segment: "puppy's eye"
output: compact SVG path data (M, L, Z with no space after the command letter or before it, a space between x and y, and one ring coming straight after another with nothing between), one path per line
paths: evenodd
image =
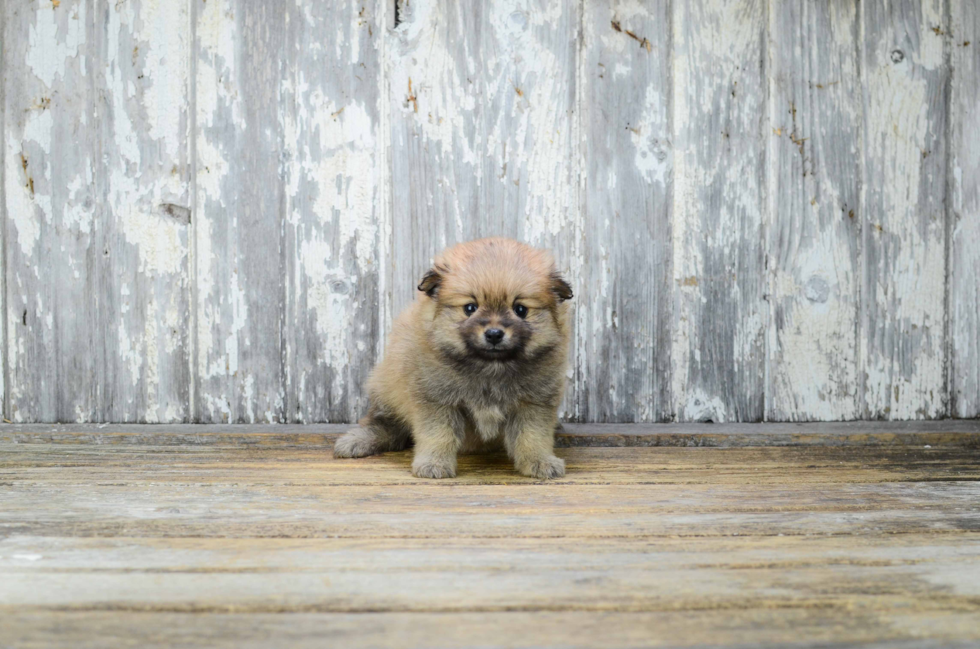
M527 316L528 312L528 308L525 306L520 304L514 305L514 311L517 316L523 319Z
M467 315L471 315L478 310L478 305L474 303L469 303L464 306L464 311Z

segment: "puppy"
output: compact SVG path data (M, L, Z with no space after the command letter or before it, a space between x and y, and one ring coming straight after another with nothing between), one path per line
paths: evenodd
M333 454L340 459L406 449L414 441L413 474L421 478L455 477L458 452L501 443L522 475L545 479L564 476L564 462L553 454L557 412L563 393L569 338L570 285L560 277L550 254L509 239L488 238L457 245L442 252L419 283L417 300L396 319L383 360L375 367L368 381L369 411L356 427L337 440Z

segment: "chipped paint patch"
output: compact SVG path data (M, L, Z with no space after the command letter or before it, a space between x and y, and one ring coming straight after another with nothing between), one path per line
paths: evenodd
M87 24L86 5L83 1L58 11L50 4L41 2L34 11L35 21L29 28L28 46L24 61L35 77L49 88L53 87L56 80L65 78L67 61L77 58L82 47L86 45L85 30Z

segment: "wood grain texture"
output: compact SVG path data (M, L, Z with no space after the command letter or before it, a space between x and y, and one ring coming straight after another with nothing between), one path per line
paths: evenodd
M196 298L195 419L202 422L280 422L285 416L285 379L283 343L285 249L283 244L285 191L282 170L284 149L280 94L285 56L284 6L259 0L197 0L196 16L196 212L195 227Z
M671 256L671 168L670 86L671 38L670 4L665 1L640 5L626 2L584 3L581 82L583 186L583 230L581 275L576 289L582 298L577 306L578 339L576 419L583 421L663 421L672 419L670 398Z
M766 96L765 64L766 11L762 1L700 1L675 3L672 8L673 60L672 68L674 165L672 243L674 301L671 358L672 395L675 418L680 421L760 421L764 416L765 337L768 309L765 303L765 265L763 219L765 200Z
M980 420L942 421L736 424L564 424L555 439L557 447L710 447L723 448L787 446L912 447L918 446L980 448ZM222 425L176 424L144 425L71 424L67 425L33 424L0 425L0 442L27 444L83 444L151 446L189 446L232 445L251 448L272 446L322 448L330 447L339 435L349 428L348 424Z
M770 5L770 52L769 214L768 243L771 318L769 322L767 416L770 420L845 420L859 418L858 342L861 268L860 263L861 214L859 205L861 134L859 19L858 5L850 1L815 3L786 0Z
M385 107L382 40L386 31L385 1L299 4L287 9L285 60L281 83L285 152L285 206L284 243L286 307L283 324L285 363L286 420L299 422L354 421L366 414L367 396L364 387L383 333L388 273L385 263L390 227L385 187L389 179L383 162L386 139L381 112Z
M359 460L335 460L324 449L270 446L0 444L0 450L0 488L9 496L0 510L0 630L10 646L84 646L92 634L139 646L285 643L299 646L333 640L345 646L431 646L434 636L453 646L759 646L769 643L799 646L947 646L978 641L980 520L975 510L980 474L977 453L966 449L565 449L569 471L564 479L542 483L515 475L505 457L466 456L457 479L435 482L411 477L407 452Z
M948 70L944 62L945 17L943 0L874 0L862 4L864 133L862 196L864 273L862 295L861 359L865 378L863 411L865 417L903 419L939 417L948 410L945 392L945 285L946 217L943 192L946 182L946 113Z
M490 235L512 236L555 251L560 267L569 270L577 223L575 156L576 39L579 17L577 4L569 0L508 1L462 5L438 0L399 3L399 24L389 45L390 63L393 230L393 313L398 313L414 298L416 285L436 252L457 242Z
M106 357L103 420L156 422L189 420L190 332L187 326L191 307L189 254L190 236L189 66L191 47L189 28L190 2L180 0L173 2L136 2L95 4L104 12L106 108L99 152L104 170L106 221L98 226L108 231L101 261L99 324Z
M17 74L5 74L5 186L7 278L7 372L11 381L8 415L17 421L179 421L187 419L190 383L188 379L189 337L185 326L190 312L189 242L188 59L188 3L129 2L122 4L65 1L8 4L5 13L4 63Z
M950 247L948 252L949 278L949 317L950 415L958 417L980 417L980 153L974 143L980 140L980 112L976 109L980 103L980 10L975 2L967 0L950 0L951 18L948 40L951 54L951 90L949 144L948 210Z
M287 641L291 647L318 648L334 642L350 648L429 648L437 637L447 646L478 649L495 646L517 649L536 649L549 646L577 649L605 649L645 647L695 647L718 646L718 638L726 638L734 646L793 646L802 649L821 649L836 641L859 645L864 649L970 649L975 646L975 613L954 611L919 613L830 608L826 610L768 609L729 610L723 618L713 611L616 613L612 612L540 612L454 613L449 624L445 613L292 613L288 615L255 613L223 614L136 612L12 612L1 622L11 645L28 649L58 647L97 649L109 644L119 647L194 647L263 648L277 641Z
M392 194L392 316L396 316L414 299L418 282L437 252L451 244L495 233L484 212L480 186L485 156L483 59L480 55L480 38L485 36L485 3L459 3L435 0L397 3L399 24L388 43L391 69L389 80ZM455 38L464 33L470 38Z
M919 608L944 610L954 603L966 603L979 589L958 582L956 571L980 565L980 544L918 535L916 545L873 542L869 548L830 542L801 544L756 538L747 543L660 542L648 547L619 540L572 542L558 538L531 543L515 540L513 548L501 548L497 539L474 543L408 539L389 543L367 540L173 539L73 539L19 536L1 545L12 555L42 554L38 561L10 560L1 565L0 610L7 607L72 609L274 613L291 611L455 613L515 611L677 611L718 608L763 609L777 599L783 607L845 606L869 591L878 594L877 608L891 609L916 603ZM888 593L889 587L928 580L932 585L918 592ZM948 597L941 591L957 587L960 597Z

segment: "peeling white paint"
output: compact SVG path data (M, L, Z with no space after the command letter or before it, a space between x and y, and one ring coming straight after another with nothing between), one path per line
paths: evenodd
M867 85L839 115L864 129L849 154L872 161L864 199L873 209L858 213L871 246L872 317L854 330L854 260L842 240L853 233L824 225L799 232L790 262L769 268L772 309L786 322L778 335L736 261L759 236L764 197L751 164L770 143L749 141L762 88L749 68L765 50L763 12L733 0L674 3L670 38L648 37L647 26L660 24L656 6L632 0L608 8L621 30L588 18L595 7L572 2L507 0L486 6L480 39L464 39L459 14L440 0L411 0L395 33L387 30L384 4L340 4L335 12L297 1L288 11L288 34L305 33L302 52L287 42L281 79L269 79L282 105L277 119L254 119L255 97L241 95L252 71L243 67L242 5L228 0L197 4L196 45L188 37L189 3L145 0L112 3L88 17L85 3L34 3L10 51L22 53L23 78L10 83L6 124L4 182L12 272L7 276L11 419L31 419L33 392L55 389L52 377L22 378L74 326L47 290L52 277L90 287L88 245L105 245L119 277L110 280L119 321L110 324L116 398L128 417L174 422L187 413L167 390L186 351L173 331L190 326L197 346L189 367L201 389L198 410L219 420L276 421L285 401L318 389L353 413L361 396L352 381L367 353L382 349L363 313L388 326L413 265L447 243L500 230L555 249L577 292L575 364L569 368L571 414L611 402L642 421L663 415L652 407L655 381L668 381L678 419L727 421L746 416L741 404L759 362L759 340L768 327L772 371L768 387L789 417L836 419L849 413L840 393L865 384L867 411L892 418L935 416L944 412L944 286L949 263L954 384L961 407L976 409L977 310L976 161L962 147L975 140L972 58L949 39L980 41L963 17L946 24L941 0L919 2L900 29L875 33L865 24ZM292 366L287 391L269 391L253 358L260 335L278 341L281 332L258 332L253 324L264 309L280 309L278 293L257 309L244 269L253 263L225 234L244 227L230 207L244 182L285 183L284 258L289 269L281 345ZM654 323L628 310L629 282L650 281L624 270L633 251L667 234L633 232L642 219L615 208L638 203L613 198L597 207L585 200L589 191L633 198L639 179L656 197L672 192L671 285L657 299L672 302L670 350L658 350ZM583 121L598 66L583 67L592 48L603 49L606 86L636 84L635 98L609 124L620 136L612 165L586 160ZM928 156L948 48L956 60L954 113L967 130L952 137L952 259L946 260L942 206L928 213L945 181ZM235 135L251 130L285 141L280 177L242 178ZM829 224L846 197L831 181L826 161L817 159L800 188L814 198L799 222ZM625 375L599 367L607 350L635 363L671 354L670 376ZM843 3L828 14L842 35L873 8ZM671 57L673 88L643 80L649 63ZM99 150L63 143L65 119L77 132L100 132ZM389 166L399 168L412 155L414 188L387 186ZM196 100L196 169L189 171L188 106L192 89ZM810 121L796 136L833 136L834 121ZM377 86L349 84L323 68L356 69L360 83L374 75ZM161 211L161 205L192 206L192 226ZM69 404L79 421L101 415L98 403ZM92 20L106 18L97 47L85 42ZM60 275L46 275L38 252L58 257ZM413 241L388 212L415 218ZM727 125L741 148L732 153L720 140ZM850 46L841 56L843 70L857 68ZM720 346L732 356L729 368L717 370ZM601 232L585 231L585 203ZM735 377L724 385L712 377L730 369ZM768 110L776 121L786 108L773 103ZM197 196L189 197L188 173L194 174ZM197 320L187 324L190 294Z
M682 420L692 422L702 422L711 421L715 423L723 423L729 421L724 401L719 396L712 396L697 388L693 388L685 397Z
M668 175L672 167L668 144L662 140L668 127L661 107L666 104L659 89L651 85L647 87L643 110L640 119L635 126L631 127L631 138L636 150L634 157L634 164L646 180L659 186L660 191L666 191Z
M674 36L673 71L673 162L672 233L674 312L671 347L671 382L674 411L681 420L704 410L694 402L711 405L716 421L737 418L761 418L766 323L763 284L752 282L763 270L757 242L761 240L764 197L759 171L761 158L748 153L762 148L760 116L765 112L763 77L758 63L763 45L763 12L758 5L746 10L744 3L728 0L721 2L691 2L673 6L672 29ZM711 346L713 362L704 362L696 353ZM718 366L718 358L731 354L732 368Z
M866 66L867 102L865 149L867 179L863 191L868 213L865 223L873 294L867 292L864 297L868 313L860 339L864 373L866 410L872 415L898 419L930 418L940 416L946 409L944 394L945 227L942 200L920 195L920 188L943 185L943 178L923 174L943 170L928 159L938 135L932 131L932 113L942 109L935 99L944 84L942 72L931 72L937 65L933 48L924 42L922 51L896 53L892 30L901 33L903 26L883 25L872 44L874 55ZM919 36L927 41L940 15L935 5L922 19Z
M168 158L179 158L184 134L180 127L180 119L186 96L188 74L186 67L188 45L185 34L187 21L188 5L183 2L175 2L167 0L142 0L140 7L140 27L136 39L147 44L146 61L143 72L148 89L144 95L144 104L148 116L150 137L163 142Z
M16 229L18 243L25 258L31 256L40 236L40 227L26 176L20 162L20 152L10 146L12 139L8 137L5 155L5 194L7 205L8 219Z
M55 8L52 2L39 2L34 14L36 19L29 32L29 46L25 55L25 63L34 75L49 88L53 87L56 80L65 76L66 62L78 56L80 48L85 45L85 27L87 23L86 6L85 2L78 2Z

